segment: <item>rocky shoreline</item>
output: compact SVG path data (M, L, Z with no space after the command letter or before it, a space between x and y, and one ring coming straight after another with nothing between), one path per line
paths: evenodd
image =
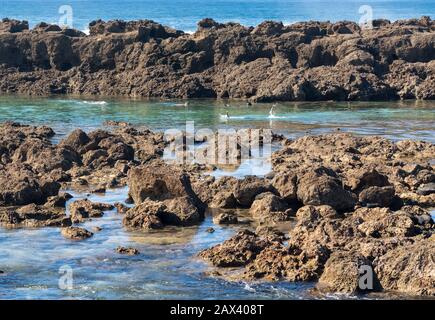
M209 19L200 20L196 33L189 34L163 26L152 21L95 21L90 24L90 36L76 30L40 23L30 31L27 22L5 19L0 23L0 93L14 93L34 95L65 94L173 98L198 98L243 99L253 101L354 100L435 99L435 23L429 16L416 19L395 21L374 20L372 30L362 30L355 22L303 22L286 26L278 22L266 21L255 27L246 27L236 23L221 24Z
M162 134L125 125L86 133L77 128L58 144L51 143L50 139L55 133L47 126L36 127L9 122L0 125L0 182L3 187L0 192L0 224L4 227L58 227L65 238L79 242L91 237L100 229L89 231L79 226L85 221L102 217L107 210L117 210L126 229L145 232L172 226L184 227L202 223L205 210L218 210L212 221L216 224L240 224L238 210L245 210L258 227L252 229L249 224L233 237L218 245L198 253L198 257L207 261L216 268L211 274L231 280L268 281L315 281L319 291L351 294L369 292L395 292L408 295L435 296L435 225L427 209L435 207L435 145L427 142L406 140L395 143L381 137L360 137L344 133L333 133L290 140L280 137L281 149L272 155L273 171L264 178L249 176L242 179L227 177L216 179L207 173L214 166L169 164L162 159L163 148L167 145ZM72 199L67 212L65 206L71 195L61 190L104 193L106 188L127 186L129 190L128 206L120 203L106 204ZM369 268L374 273L373 289L361 290L359 267ZM136 248L115 247L118 254L137 255ZM292 226L283 231L277 226L290 221Z

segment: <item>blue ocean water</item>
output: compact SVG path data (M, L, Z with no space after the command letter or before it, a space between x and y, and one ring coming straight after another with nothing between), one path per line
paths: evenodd
M196 31L196 22L205 17L211 17L221 22L233 21L248 25L255 25L264 20L275 20L282 21L287 24L299 21L312 20L328 20L332 21L345 20L359 21L362 15L359 11L361 6L368 5L372 7L374 18L386 18L392 20L419 17L423 15L435 16L435 0L291 0L122 0L0 0L0 17L7 17L28 20L32 26L41 21L52 23L58 23L61 16L58 9L64 5L70 5L73 10L73 27L85 31L90 21L97 19L122 19L126 20L141 19L150 19L186 31Z

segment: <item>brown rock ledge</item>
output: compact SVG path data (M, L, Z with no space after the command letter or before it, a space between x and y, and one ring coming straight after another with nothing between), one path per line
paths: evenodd
M74 94L172 98L219 98L248 99L256 101L347 100L435 99L435 22L428 17L392 22L385 20L375 20L373 30L362 30L356 23L345 21L335 23L310 21L286 26L279 22L266 21L255 27L246 27L236 23L221 24L209 19L200 20L195 34L187 34L148 20L132 21L95 21L91 23L89 36L77 31L43 23L30 30L27 22L4 19L0 24L0 93L17 93L37 95L52 94Z

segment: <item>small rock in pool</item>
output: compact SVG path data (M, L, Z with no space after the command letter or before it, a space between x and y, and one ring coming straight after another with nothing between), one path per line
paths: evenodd
M228 224L226 225L232 224L236 224L238 223L238 219L236 215L231 213L223 213L218 215L213 218L213 222L216 224Z
M125 201L126 204L133 204L134 203L133 199L129 196Z
M129 207L128 207L123 204L119 202L118 202L114 204L114 206L117 210L118 214L124 214L128 211Z
M435 183L427 183L429 184L424 184L420 186L417 190L417 193L420 195L429 195L435 193Z
M106 188L103 186L99 186L101 187L97 187L91 191L93 193L102 194L106 193Z
M4 271L0 270L0 275L6 273Z
M214 233L215 231L215 229L211 227L209 228L207 228L206 231L208 233Z
M137 255L141 253L136 249L134 248L118 247L116 250L117 253L127 255Z
M102 231L102 228L97 226L98 227L94 227L91 229L95 232L99 232Z
M93 233L83 228L77 227L69 227L65 228L61 228L61 234L66 238L73 240L84 240L89 238L93 236Z

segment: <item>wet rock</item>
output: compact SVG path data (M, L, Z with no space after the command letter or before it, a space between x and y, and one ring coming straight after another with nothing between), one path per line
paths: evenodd
M389 207L392 203L394 199L395 193L395 189L391 185L387 187L370 187L363 190L359 195L359 202L363 205L369 207Z
M132 248L122 247L121 246L116 248L116 252L120 254L132 256L134 255L138 255L140 254L139 250L135 249L136 248Z
M147 200L138 205L133 208L129 209L126 213L123 219L123 224L127 227L137 229L142 229L146 230L153 229L160 229L164 227L160 217L165 214L166 207L163 203L150 200Z
M403 212L409 215L413 221L416 225L426 226L426 225L430 226L434 224L434 222L429 212L418 206L403 206L400 210L400 212Z
M0 23L0 32L16 33L21 32L22 32L29 29L29 25L27 21L21 21L13 19L4 18Z
M238 222L239 222L236 214L232 213L222 213L218 215L213 217L213 222L216 224L223 225L238 224Z
M267 222L288 221L294 214L293 210L288 208L287 204L280 198L272 193L268 192L269 193L263 193L257 196L251 206L250 211L253 217L260 220L260 221Z
M20 226L33 228L44 227L65 227L71 225L71 219L65 215L64 210L51 208L33 204L31 204L21 207L0 207L0 224L9 227Z
M256 196L262 193L266 192L271 191L271 186L266 183L263 179L253 176L248 176L243 179L238 181L234 188L233 192L234 196L240 205L246 207L250 207L254 201Z
M219 192L214 196L212 200L209 204L209 207L214 208L229 209L236 208L237 206L237 201L232 191L222 191L224 192Z
M167 225L184 226L196 225L204 219L204 214L203 209L199 209L191 199L192 198L185 196L187 197L180 197L164 200L162 203L166 206L165 212L161 217L163 223Z
M91 190L91 193L104 194L106 193L106 187L104 186L98 186Z
M95 232L99 232L103 230L102 228L97 226L98 227L94 227L91 229Z
M209 233L214 233L215 231L215 229L211 227L210 227L206 229L206 232Z
M108 126L113 126L126 127L130 127L131 125L131 123L123 121L108 120L103 123L103 125Z
M431 86L433 79L433 21L429 19L418 19L403 21L399 23L376 22L374 29L361 31L357 24L349 21L333 22L303 22L287 26L279 22L266 21L253 28L234 23L221 24L209 19L204 19L198 23L198 31L189 35L149 20L131 21L94 21L89 24L90 35L85 37L81 31L69 29L60 30L59 26L42 24L29 31L26 21L4 20L0 25L0 38L5 48L1 61L0 92L34 94L60 94L115 95L169 98L236 98L253 101L298 100L350 100L433 99L434 93ZM29 78L35 85L27 86ZM65 72L69 72L67 77L60 77Z
M325 265L324 270L319 280L317 287L322 291L326 291L339 293L354 294L363 292L370 288L373 290L375 289L375 277L370 260L369 260L362 256L351 252L341 251L333 252ZM367 283L362 279L362 275L366 275L367 271L371 273L366 276L371 280Z
M118 202L114 203L114 206L117 210L118 214L125 214L129 209L130 208L125 205L121 203Z
M64 194L56 196L49 197L44 205L45 207L56 208L65 208L66 204L66 202L72 198L72 197L73 196L68 193L64 193Z
M435 243L433 236L429 239L419 241L412 245L408 246L399 247L388 252L384 255L374 261L376 275L377 275L384 290L390 290L412 295L420 295L435 296L435 281L433 274L435 267Z
M32 203L41 204L46 202L47 197L57 195L61 185L52 181L43 181L37 177L30 167L23 165L16 165L12 164L5 167L2 171L0 167L0 183L4 186L0 192L0 202L6 205L24 205Z
M75 227L66 227L68 228L63 228L61 229L61 233L65 238L73 240L84 240L89 238L93 236L93 233L83 228Z
M338 179L327 175L319 175L314 172L309 172L300 178L298 182L298 188L297 192L298 198L304 205L328 205L340 211L352 210L356 203L355 196L350 192L344 189Z
M163 200L186 196L191 198L193 202L199 205L202 203L192 189L192 188L189 176L176 166L171 166L159 161L156 161L137 168L133 168L129 171L128 178L128 184L130 188L129 193L136 204L139 204L148 198L152 200Z
M420 186L417 190L417 193L420 195L426 196L427 195L434 194L435 192L435 183L427 183L429 184L424 184Z
M262 251L266 247L267 243L258 237L253 232L246 230L242 230L230 239L223 242L223 243L200 252L199 256L211 262L215 267L237 267L245 265L254 259L256 255Z
M108 204L100 203L96 203L92 202L87 199L82 200L78 200L71 203L69 207L70 212L73 223L79 223L84 221L90 218L98 218L103 216L105 211L113 210L115 206Z

